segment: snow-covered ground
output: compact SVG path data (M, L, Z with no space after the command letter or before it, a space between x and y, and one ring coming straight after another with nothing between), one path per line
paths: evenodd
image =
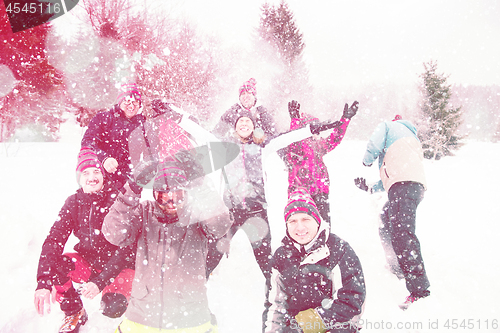
M384 194L370 195L357 189L352 181L355 177L364 176L370 181L378 180L377 167L367 168L361 164L366 142L350 141L348 135L341 145L325 157L331 175L332 230L351 244L362 261L367 287L367 297L363 318L364 332L430 332L451 331L490 332L499 331L500 310L498 306L500 262L496 256L500 253L499 195L500 181L498 174L500 158L500 144L469 142L453 157L447 157L439 161L425 161L429 187L424 200L419 207L417 218L417 231L431 285L431 296L416 303L405 313L397 307L407 294L404 284L386 270L384 256L378 235L378 213L385 201ZM33 303L33 295L36 285L36 269L41 246L64 201L77 187L74 170L79 147L80 129L72 128L60 143L22 143L0 144L0 219L1 223L0 244L0 297L0 332L57 332L63 316L57 304L53 305L51 314L42 318L37 315ZM264 281L245 234L239 231L233 239L229 258L224 258L208 283L208 289L212 310L218 318L220 332L260 332L264 290ZM268 165L268 197L274 249L278 246L284 232L283 210L286 200L286 176L281 163L275 156ZM91 301L83 299L90 318L80 332L113 332L121 319L110 319L98 313L99 297Z

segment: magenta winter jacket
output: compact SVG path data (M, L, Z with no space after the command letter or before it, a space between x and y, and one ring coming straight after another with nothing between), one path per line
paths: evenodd
M332 133L326 138L317 138L311 137L290 145L287 150L285 158L285 163L287 164L289 173L288 180L289 185L288 189L288 193L292 192L298 187L305 187L311 195L322 193L329 193L329 177L327 168L323 161L323 156L334 149L342 140L344 136L350 120L342 117L340 121L342 125L334 129ZM296 118L291 120L290 129L293 130L302 127L318 119L303 113L301 118Z

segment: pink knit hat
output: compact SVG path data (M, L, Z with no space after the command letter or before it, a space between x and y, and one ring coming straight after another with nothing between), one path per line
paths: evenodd
M308 192L305 188L299 188L290 194L284 212L284 217L286 222L293 215L297 213L304 213L309 215L313 217L317 222L319 226L321 224L321 220L318 208L312 198Z
M171 161L167 161L158 165L156 174L153 185L153 190L161 192L167 192L171 190L183 188L188 185L188 180L184 171L175 162Z
M244 91L252 93L255 97L257 93L256 88L256 80L253 78L251 78L243 84L239 89L239 94L240 96Z
M94 151L88 147L82 147L78 155L78 161L76 169L77 182L79 182L81 174L86 168L92 167L99 168L104 175L104 171L102 165Z
M120 88L120 93L117 98L117 104L119 105L125 98L129 96L133 97L142 104L141 98L141 94L138 89L136 83L130 82L129 83L123 84Z

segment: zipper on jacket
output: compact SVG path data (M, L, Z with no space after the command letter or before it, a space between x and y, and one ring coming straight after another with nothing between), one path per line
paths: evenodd
M92 222L91 224L94 209L94 205L93 207L94 202L91 199L90 207L91 205L90 210L88 218L89 230L89 235L90 245L92 248L94 247L93 242L93 233L94 233L92 229Z
M245 147L243 143L242 148L242 158L244 178L244 184L247 184L247 173L246 164ZM243 190L242 205L245 210L246 208L246 189Z

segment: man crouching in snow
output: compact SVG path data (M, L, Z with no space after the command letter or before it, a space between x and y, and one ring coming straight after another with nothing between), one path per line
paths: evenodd
M136 274L133 283L131 299L124 320L119 326L116 332L139 332L148 331L152 328L169 331L180 330L184 332L202 332L217 331L217 326L213 322L208 303L206 285L206 261L208 238L219 238L225 235L231 225L229 213L220 196L214 194L206 177L194 177L189 175L192 170L181 169L177 161L160 163L153 185L153 194L155 201L139 201L142 188L130 180L125 186L125 193L121 193L104 221L103 230L105 236L111 243L121 246L137 244Z
M357 332L356 317L361 313L365 297L364 277L359 259L348 243L330 232L327 223L321 221L320 213L308 192L303 187L290 194L288 202L284 212L286 224L286 235L282 241L282 246L274 253L269 301L271 305L266 322L265 332L302 332L306 333L329 332ZM334 275L339 268L341 277L341 287L336 291L333 283Z
M103 237L101 229L104 218L115 199L118 191L110 185L109 179L105 178L103 168L96 154L90 149L84 146L78 155L77 180L81 187L76 193L68 197L42 246L37 275L37 289L35 293L35 306L38 313L44 315L45 310L50 314L50 301L58 301L65 316L59 332L77 333L82 325L86 323L88 316L82 302L81 296L92 299L102 292L101 302L103 315L113 318L119 317L125 312L130 294L134 272L134 250L127 247L120 248L110 243ZM62 253L71 233L80 241L74 246L75 252ZM73 287L73 282L82 283L82 287L77 290Z

